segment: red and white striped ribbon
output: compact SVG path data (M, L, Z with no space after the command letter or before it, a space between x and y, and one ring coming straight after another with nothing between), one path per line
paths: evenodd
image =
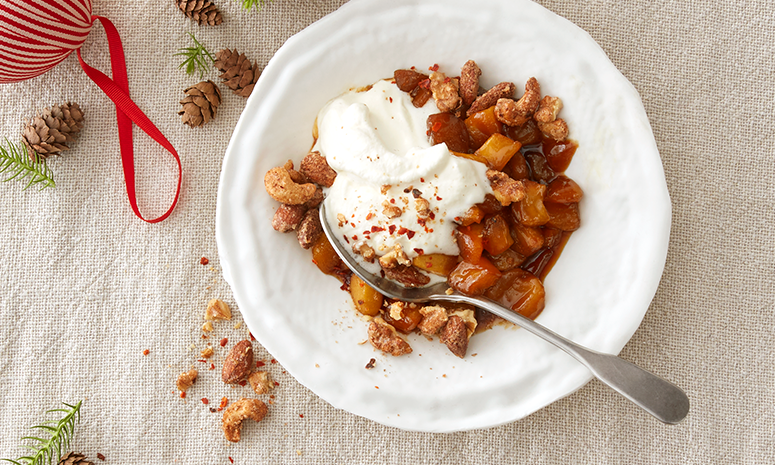
M16 82L34 77L44 73L63 60L82 45L90 31L92 26L92 0L0 0L0 83Z

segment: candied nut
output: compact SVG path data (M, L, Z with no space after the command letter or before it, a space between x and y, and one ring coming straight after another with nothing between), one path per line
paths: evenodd
M251 386L256 393L260 395L263 394L267 394L274 386L270 373L263 371L255 371L249 375L248 380Z
M434 72L430 76L431 88L437 107L442 112L449 112L461 105L461 99L458 90L459 84L457 78L449 79L444 73Z
M209 332L213 331L213 326L211 321L206 321L201 328L203 332Z
M449 317L455 315L461 318L466 326L467 330L467 335L469 339L474 333L477 327L477 322L474 309L459 309L453 311L449 313Z
M324 199L324 195L322 190L319 186L315 191L312 198L302 205L308 209L311 208L317 208Z
M445 308L437 305L429 306L422 307L419 311L423 318L421 320L417 327L424 335L433 335L439 332L439 330L448 322L448 316Z
M401 216L403 212L401 208L392 204L385 200L382 205L383 205L383 213L387 218L392 219Z
M184 392L194 384L198 376L198 372L195 368L188 371L180 374L177 379L176 385L179 390Z
M253 350L251 340L244 340L237 343L231 350L224 361L222 371L222 381L227 384L235 384L246 379L250 372L253 364Z
M380 191L382 195L385 195L392 186L390 185L383 185L380 187Z
M479 67L473 60L469 60L462 66L459 84L460 87L459 92L464 105L470 106L477 97L479 86L479 77L482 73Z
M517 102L511 99L507 99L503 98L498 100L495 106L495 116L497 120L509 126L521 126L529 120L529 117L523 114L519 111Z
M294 205L298 205L303 204L313 198L317 187L311 183L305 183L301 184L294 182L289 171L283 167L276 167L267 172L264 179L265 189L270 196L277 201L285 204Z
M483 110L495 105L500 98L512 98L517 87L513 83L507 82L502 82L493 87L475 100L467 111L467 115L469 116L478 111Z
M210 300L206 309L205 316L205 320L230 320L232 316L231 312L228 305L220 299L213 299Z
M430 216L431 211L429 202L425 199L421 198L417 198L415 201L415 207L417 211L419 217L426 218Z
M308 210L297 228L297 238L302 248L307 249L311 248L323 233L323 231L319 216L319 212L317 208Z
M294 165L292 160L288 160L283 166L289 173L293 182L300 184L304 184L311 182L304 175L294 169Z
M522 200L525 196L525 188L522 181L514 180L504 173L499 171L487 169L486 173L487 177L491 184L494 196L503 206L507 206L514 202Z
M406 287L420 287L430 283L430 278L422 273L413 266L400 265L387 269L383 268L386 278L396 281Z
M279 208L276 210L272 220L272 227L277 231L285 233L295 229L302 220L307 209L305 205L293 205L281 204Z
M368 334L369 342L377 349L395 356L411 353L412 350L408 343L398 335L394 327L385 322L380 316L373 319L368 329Z
M379 262L383 269L389 269L394 268L400 265L406 266L411 265L411 261L403 250L400 244L396 243L391 251L379 258Z
M569 129L567 124L562 118L558 118L552 122L546 123L538 122L537 124L542 133L547 136L557 141L561 141L567 138L569 133Z
M390 318L394 320L401 320L404 316L403 312L406 305L403 301L397 301L390 304L389 311Z
M338 223L338 227L340 228L344 227L342 226L347 223L346 217L341 213L338 213L337 216Z
M200 354L202 357L206 359L211 357L212 356L214 352L212 347L210 346L208 346L200 352Z
M300 163L300 172L313 182L321 186L330 187L332 186L337 175L336 171L329 166L325 158L318 151L314 151L307 154Z
M440 335L440 339L454 355L463 358L467 350L469 339L467 333L468 330L465 323L461 317L457 315L450 315L447 323L442 329Z
M363 259L369 263L373 263L376 257L376 253L372 247L364 243L359 244L354 244L353 247L354 253L362 255Z
M231 442L239 442L241 437L241 430L242 424L245 419L251 419L259 423L264 418L267 412L267 407L265 403L257 399L252 399L243 398L231 404L224 412L222 422L222 426L226 439Z
M562 100L558 97L544 96L540 102L537 110L534 115L535 120L540 123L548 123L556 120L557 115L563 106Z

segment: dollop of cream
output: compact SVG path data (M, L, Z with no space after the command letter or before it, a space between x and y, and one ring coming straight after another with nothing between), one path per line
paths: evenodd
M329 224L339 233L340 239L357 248L364 244L373 248L378 256L386 253L399 243L409 258L432 253L455 255L459 253L454 234L458 220L473 205L482 201L492 190L486 176L486 165L452 155L444 143L432 146L427 135L427 116L438 112L432 98L421 108L415 108L409 95L388 80L376 82L368 91L350 91L332 100L320 111L317 119L319 136L314 149L320 152L338 175L334 184L326 190L326 210Z

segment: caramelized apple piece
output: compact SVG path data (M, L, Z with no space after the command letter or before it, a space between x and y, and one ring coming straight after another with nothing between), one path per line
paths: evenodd
M504 207L502 205L493 194L486 194L484 201L476 205L487 215L497 213L502 211Z
M418 268L425 271L442 276L448 276L452 270L457 265L458 257L454 256L439 254L428 254L426 255L421 255L413 259L413 265Z
M544 247L552 248L560 244L562 240L562 231L551 227L545 227L541 229L541 231L544 237Z
M550 138L548 138L543 141L543 152L549 166L553 170L557 172L563 172L567 169L578 146L575 142L566 140L558 142Z
M484 224L483 235L483 246L486 251L493 255L498 255L509 249L514 242L507 221L501 215L497 214L486 219Z
M473 263L477 262L481 256L484 249L483 240L483 232L484 226L481 224L475 223L468 226L462 226L458 227L457 242L460 250L460 254L463 260Z
M575 181L563 175L559 176L548 184L544 202L565 203L578 203L581 199L584 193Z
M544 237L540 228L525 226L517 221L513 221L510 226L514 243L511 248L516 252L525 257L532 255L542 247L544 246Z
M460 218L460 222L462 226L468 226L472 224L481 222L485 215L485 212L477 205L475 205L470 208L466 212L462 218Z
M527 271L518 268L513 270L503 273L501 278L489 289L484 293L487 297L514 311L519 313L528 318L535 319L543 309L545 305L545 291L542 283L536 276Z
M464 121L449 113L430 114L427 120L427 127L433 145L445 143L450 151L465 153L469 153L469 136L467 128Z
M383 304L383 296L363 281L357 275L352 274L350 284L350 292L356 308L362 314L370 316L376 316Z
M413 105L418 108L423 107L432 96L432 91L428 88L419 86L410 92L410 97L411 95Z
M416 328L422 319L419 307L412 307L409 305L404 305L401 319L393 319L387 311L383 315L383 319L399 331L405 334L407 334Z
M496 118L494 112L494 107L490 107L486 109L475 113L464 120L467 127L471 140L472 148L477 149L485 143L491 135L502 132L502 124Z
M495 256L488 254L485 256L502 272L507 271L515 268L521 265L524 261L525 257L510 248L500 254Z
M522 145L518 142L510 139L502 134L497 133L490 136L487 141L474 153L486 160L489 168L501 171L509 161L519 150Z
M502 171L513 179L517 180L528 179L530 176L530 171L524 156L520 153L516 153L509 161Z
M521 201L511 205L514 216L521 224L528 226L539 226L547 223L550 218L543 202L546 186L539 183L527 180L523 180L525 188L526 197Z
M336 253L325 235L321 235L312 247L312 251L313 261L324 274L336 275L339 270L346 269L344 264Z
M531 120L521 126L507 127L504 131L507 136L514 140L519 142L523 145L532 145L541 143L542 139L542 133L534 121Z
M490 261L481 256L477 261L473 263L465 261L459 262L448 278L448 282L450 286L462 293L468 295L480 295L500 278L502 274Z
M531 151L524 154L526 160L532 174L532 179L548 183L556 177L556 173L551 168L542 154L534 151Z
M405 92L410 92L416 88L419 84L422 81L429 78L429 76L415 70L407 69L399 69L394 72L394 79L398 88Z
M580 221L578 203L563 204L557 203L546 203L545 206L550 218L546 224L551 227L565 231L576 231L580 226Z

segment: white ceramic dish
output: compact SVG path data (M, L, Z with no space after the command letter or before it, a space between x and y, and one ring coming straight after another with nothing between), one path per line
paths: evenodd
M288 40L266 67L235 129L224 160L217 203L217 242L224 272L249 329L297 380L334 406L384 424L410 430L445 432L483 428L517 420L580 388L592 378L588 371L565 354L524 331L499 327L472 338L468 356L461 361L441 344L410 335L414 353L393 359L376 352L366 340L366 324L357 317L348 296L333 278L322 275L312 263L310 253L299 248L294 235L274 232L270 221L277 204L263 191L263 173L291 158L298 162L312 145L311 127L319 108L342 92L391 75L396 68L439 66L453 76L467 59L475 59L483 70L482 84L487 87L506 80L522 85L532 75L539 80L544 94L560 96L566 104L562 112L580 146L567 173L586 190L581 208L582 228L574 234L546 281L547 305L538 322L586 346L609 353L618 353L636 330L656 290L665 261L670 227L671 209L662 166L650 127L638 94L586 32L540 6L524 0L392 0L354 0ZM378 360L374 370L363 368L372 356Z

